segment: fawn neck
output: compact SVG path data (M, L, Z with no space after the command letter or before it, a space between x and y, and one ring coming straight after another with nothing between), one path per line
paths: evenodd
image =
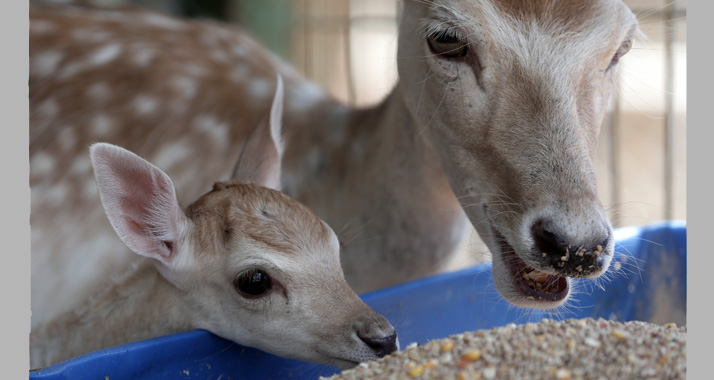
M180 291L165 280L149 260L145 259L123 278L115 282L95 297L76 310L67 312L52 322L39 326L31 331L31 368L39 368L93 351L154 337L187 330L194 328L189 309L183 309Z

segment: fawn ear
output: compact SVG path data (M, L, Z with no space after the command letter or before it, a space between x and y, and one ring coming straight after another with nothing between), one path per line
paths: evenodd
M95 143L90 148L90 156L98 186L101 201L112 226L120 238L131 250L140 255L156 259L166 264L170 263L176 255L177 243L186 227L187 218L179 206L172 181L165 173L144 159L122 148L107 143Z
M284 146L281 136L281 131L284 96L282 78L278 74L276 90L269 116L263 119L251 134L246 143L240 155L232 177L242 182L251 182L273 189L280 190L280 182L281 162Z

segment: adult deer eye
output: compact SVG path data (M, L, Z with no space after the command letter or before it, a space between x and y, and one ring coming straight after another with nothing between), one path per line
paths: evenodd
M234 288L245 298L255 299L265 295L265 294L271 290L272 286L272 280L265 271L258 269L250 269L240 273L233 281Z
M625 41L624 41L612 58L610 63L608 67L608 71L610 69L618 63L620 58L623 56L631 49L632 45L632 41L633 40L629 39Z
M433 54L448 58L455 58L464 57L468 51L468 44L455 32L450 30L444 31L434 32L428 35L427 42Z

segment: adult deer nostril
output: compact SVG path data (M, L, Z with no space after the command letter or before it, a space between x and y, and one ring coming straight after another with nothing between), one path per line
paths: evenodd
M366 343L369 347L373 349L376 355L381 358L397 350L397 334L395 333L387 337L375 338L370 337L366 337L359 335L360 339Z
M531 228L531 232L537 252L544 253L548 256L555 255L559 258L567 247L568 246L564 239L545 229L542 221L536 221Z

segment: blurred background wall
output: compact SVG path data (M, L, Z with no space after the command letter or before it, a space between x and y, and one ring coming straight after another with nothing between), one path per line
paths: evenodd
M667 219L686 219L686 0L672 2L665 0L624 0L637 15L646 39L636 42L630 53L621 61L608 115L602 128L597 159L598 186L601 198L615 227L644 224ZM62 1L56 1L107 5L130 3L189 18L215 19L240 25L268 47L342 101L357 106L365 106L378 102L390 91L397 79L396 63L397 31L402 0L88 0ZM469 254L455 258L454 269L479 259L473 252L487 256L487 250L474 231L464 244Z

